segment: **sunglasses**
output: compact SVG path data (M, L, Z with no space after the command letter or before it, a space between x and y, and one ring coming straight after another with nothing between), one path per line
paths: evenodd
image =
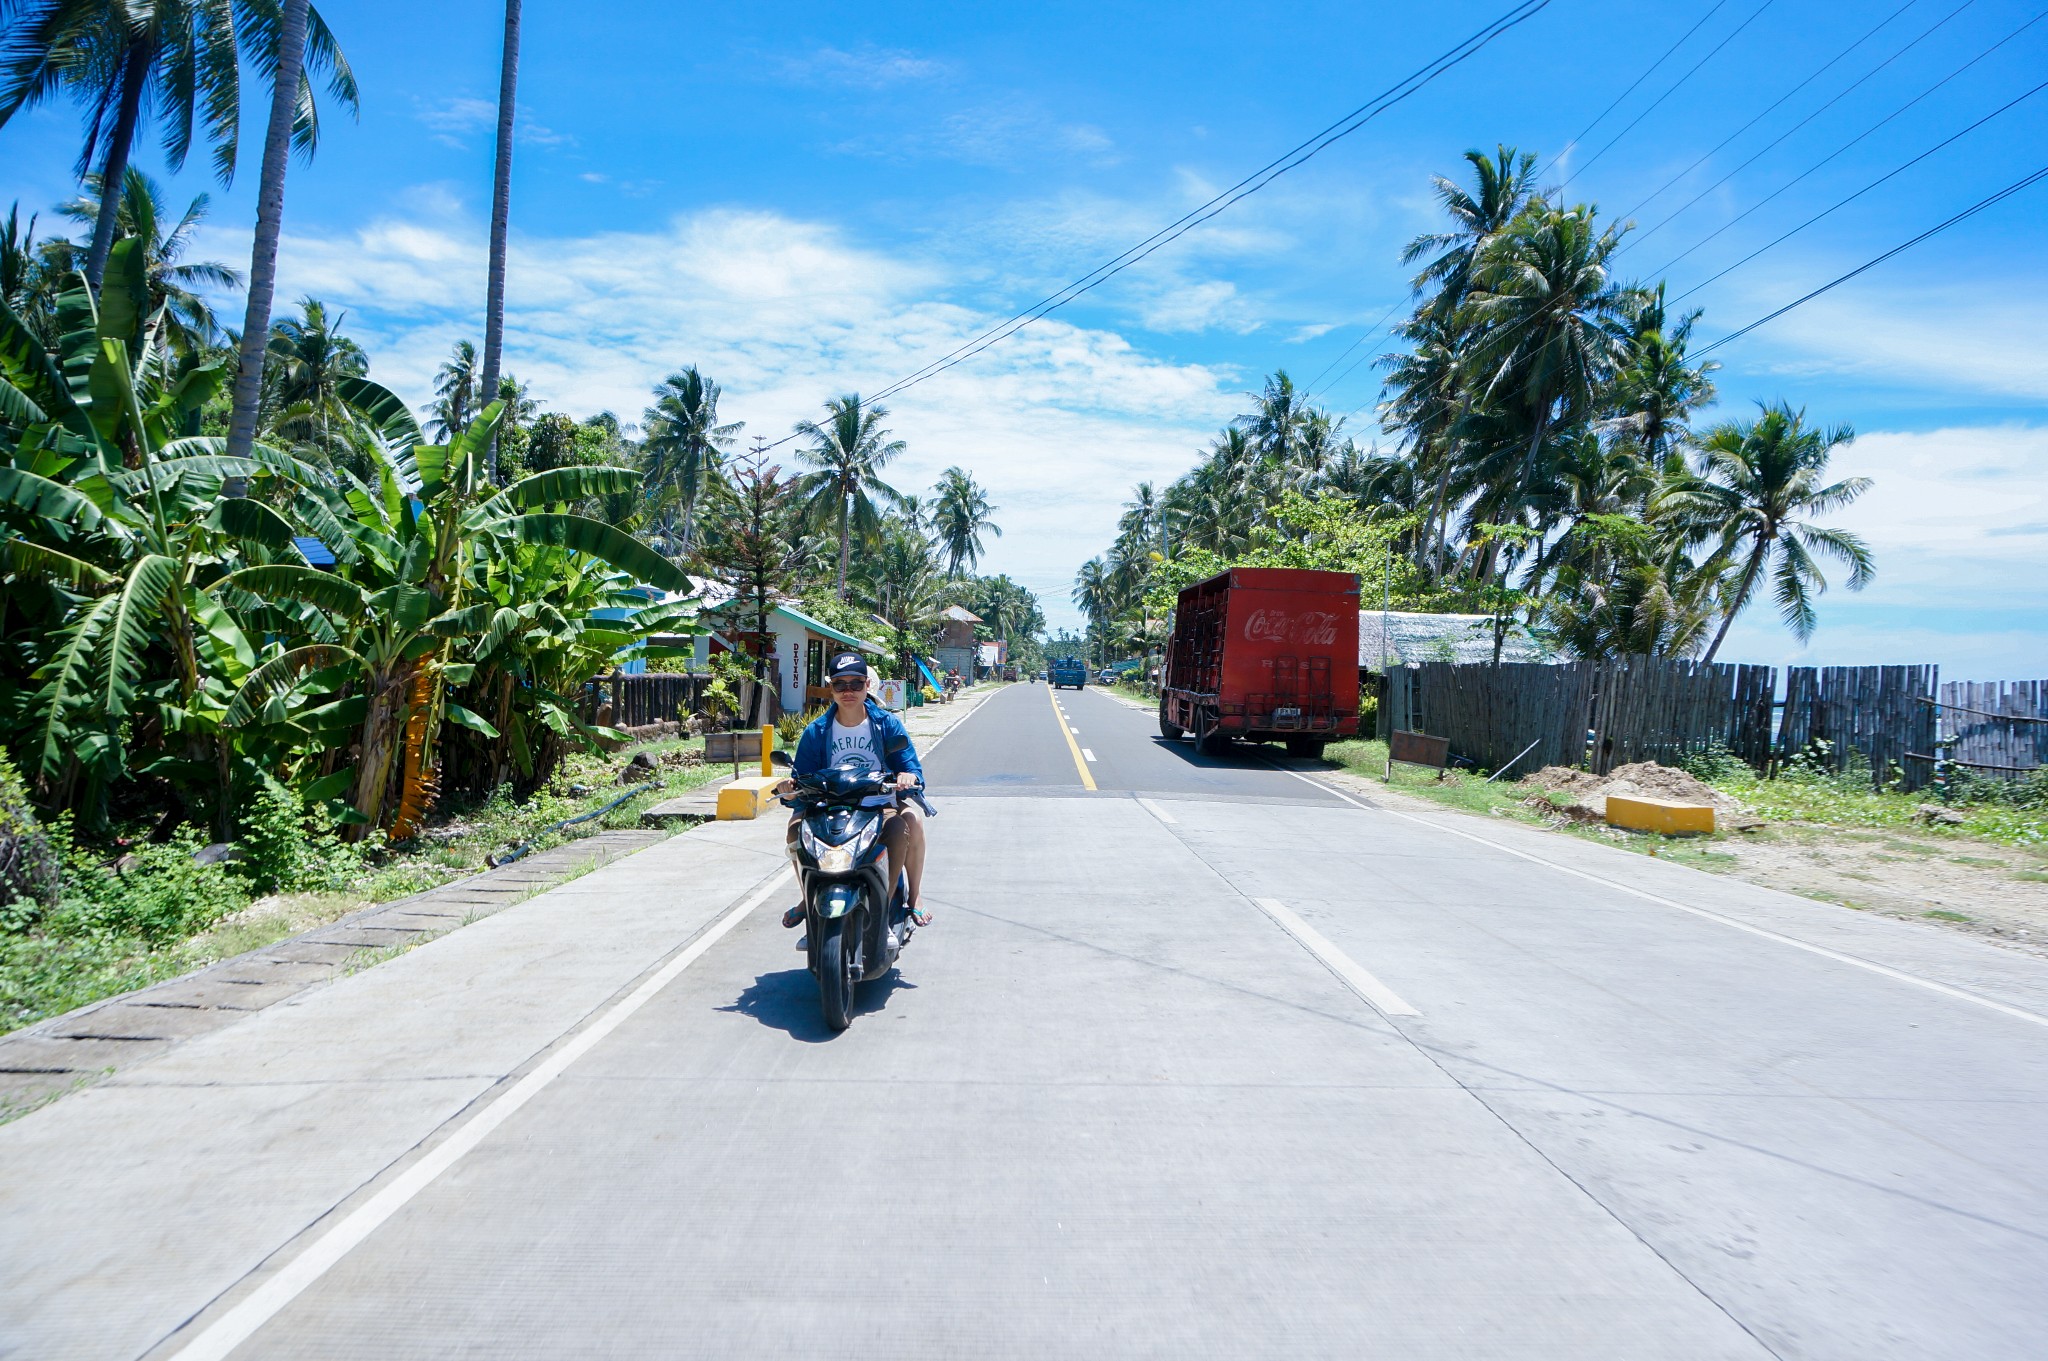
M831 683L831 688L836 692L850 693L864 688L867 683L865 678L857 677L835 678Z

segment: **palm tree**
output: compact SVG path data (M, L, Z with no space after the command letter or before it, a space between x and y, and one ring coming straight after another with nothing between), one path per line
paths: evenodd
M1291 462L1299 443L1307 412L1300 393L1285 370L1277 370L1266 382L1261 393L1252 394L1255 409L1239 418L1260 453L1275 466L1284 466Z
M124 173L116 218L118 237L137 237L144 252L149 311L164 310L163 344L171 351L188 357L219 341L221 334L213 308L195 288L236 289L242 287L242 275L220 261L183 262L195 232L207 214L211 196L202 193L193 198L176 224L164 230L168 207L158 183L132 165ZM95 174L87 179L85 192L58 210L76 222L97 224L103 209L100 178ZM61 273L77 267L72 260L77 252L69 243L54 242L49 263Z
M450 440L468 425L477 405L478 383L478 353L475 344L467 339L455 342L450 358L437 372L435 389L437 400L425 409L430 417L429 426L444 443Z
M505 7L494 177L494 185L481 389L485 393L496 392L501 359L512 151L521 24L521 0L505 0ZM489 469L493 480L499 480L498 445L493 442Z
M1475 396L1517 416L1528 434L1521 474L1523 488L1533 481L1544 440L1555 427L1579 423L1589 415L1603 384L1627 357L1628 322L1640 295L1613 282L1607 262L1620 244L1621 228L1598 229L1592 208L1583 205L1567 210L1539 204L1528 209L1481 255L1470 311L1482 330L1475 342Z
M679 505L684 517L680 543L686 551L694 536L694 509L708 484L718 480L722 463L744 422L718 423L719 385L705 378L694 365L673 373L654 389L655 404L644 411L643 468L648 495L659 503Z
M323 302L309 297L300 300L301 316L275 322L266 352L276 411L270 428L288 437L313 443L330 459L334 453L334 426L352 426L354 411L342 394L343 380L362 377L368 370L368 357L355 341L338 333L345 312L330 319Z
M281 228L288 157L294 146L309 158L318 144L318 119L306 71L327 67L331 92L354 113L357 101L353 77L325 25L306 0L279 0L278 6L251 11L257 20L244 26L257 67L272 77L271 103L266 128L246 310L229 428L228 453L245 458L255 436L260 404L264 355L275 288L276 258Z
M1444 176L1431 177L1435 194L1454 223L1451 231L1418 235L1404 247L1400 261L1408 266L1434 252L1434 256L1411 282L1416 293L1432 292L1428 310L1441 320L1450 318L1465 302L1473 284L1477 262L1491 243L1507 229L1533 200L1535 155L1500 144L1494 159L1475 149L1464 153L1474 172L1474 189L1471 193Z
M1002 530L991 520L994 509L985 492L965 469L955 466L947 469L935 487L935 502L931 516L939 543L946 556L948 576L960 576L964 565L969 570L977 564L983 550L981 535L985 531L1001 538Z
M213 167L224 184L231 180L236 163L241 92L238 46L266 73L269 68L274 6L245 0L43 0L0 7L0 15L13 21L0 52L0 128L16 113L67 91L84 105L86 134L77 169L82 180L98 165L98 182L122 185L146 108L160 122L168 168L181 170L193 143L196 121L213 149ZM337 100L353 110L358 95L347 64L323 22L311 16L311 58L330 72L329 88ZM96 292L116 233L119 199L99 204L83 271ZM295 64L292 85L309 125L314 116L310 90L300 91Z
M1071 598L1089 620L1091 636L1099 638L1105 635L1116 610L1118 594L1110 566L1099 556L1083 564L1077 575Z
M1162 555L1167 556L1166 538L1167 518L1163 502L1150 481L1143 481L1135 486L1132 499L1126 502L1118 522L1119 537L1150 545L1156 540Z
M847 598L847 577L852 539L857 532L865 542L877 533L881 519L872 494L879 493L890 503L901 502L901 494L880 479L881 469L908 446L901 440L891 440L880 422L889 414L883 406L864 406L858 393L827 400L825 422L800 421L794 433L809 437L813 443L798 456L814 470L798 478L798 493L805 501L805 518L817 527L836 526L838 537L837 594L842 601Z
M1688 544L1718 540L1715 559L1740 566L1721 599L1722 621L1704 659L1712 661L1736 616L1749 604L1762 578L1769 573L1780 614L1802 644L1811 637L1817 622L1812 600L1828 586L1814 555L1829 557L1850 567L1849 590L1861 590L1874 575L1874 561L1864 540L1849 531L1821 526L1811 519L1851 504L1872 485L1869 478L1853 477L1823 485L1832 451L1855 438L1850 427L1807 427L1803 413L1781 403L1763 406L1758 420L1717 424L1700 442L1697 473L1678 480L1653 502L1653 514L1669 522Z
M1611 399L1616 412L1611 425L1631 432L1642 460L1654 467L1689 436L1687 422L1693 413L1713 402L1716 389L1709 375L1721 366L1712 360L1691 364L1686 355L1693 325L1701 314L1697 308L1671 323L1666 314L1665 285L1660 282L1652 293L1646 294L1634 318L1628 362L1616 375Z

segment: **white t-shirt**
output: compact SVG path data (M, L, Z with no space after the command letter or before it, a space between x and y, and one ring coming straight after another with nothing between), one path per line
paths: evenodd
M884 768L873 739L873 724L865 717L853 727L842 726L835 712L828 726L829 744L826 766L836 766L851 758L856 760L865 768L878 771Z

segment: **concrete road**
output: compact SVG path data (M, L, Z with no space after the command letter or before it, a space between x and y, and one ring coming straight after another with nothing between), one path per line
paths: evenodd
M454 1108L344 1194L261 1190L269 1240L192 1208L233 1177L219 1159L188 1173L160 1133L89 1124L85 1093L0 1131L0 1283L15 1321L0 1328L0 1354L285 1357L737 1357L2038 1358L2048 1325L2048 965L1976 941L1857 915L1593 845L1445 814L1420 817L1341 796L1252 751L1216 761L1159 740L1150 718L1104 695L1019 684L998 695L932 750L934 927L917 937L895 977L866 987L851 1031L826 1033L771 878L742 895L742 850L768 862L774 828L717 832L719 882L665 954L516 1065L481 1052L509 998L464 936L521 933L529 969L546 973L548 923L613 909L665 873L687 898L682 838L327 990L301 1018L296 1043L226 1031L157 1085L185 1102L268 1083L420 1079L455 1086ZM147 1278L156 1318L106 1326L123 1242L52 1205L50 1164L94 1156L126 1163L93 1206L173 1254L185 1235L217 1258L204 1279L161 1259ZM377 1030L402 971L474 980L465 1029L430 1061ZM363 1110L315 1105L333 1125L291 1133L302 1155L390 1134Z

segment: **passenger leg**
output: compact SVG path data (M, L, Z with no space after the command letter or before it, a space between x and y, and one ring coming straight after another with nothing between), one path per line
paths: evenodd
M929 924L930 916L922 907L921 887L925 855L925 838L922 814L915 807L906 807L898 810L883 831L892 864L901 866L908 880L908 904L914 921L920 926Z

